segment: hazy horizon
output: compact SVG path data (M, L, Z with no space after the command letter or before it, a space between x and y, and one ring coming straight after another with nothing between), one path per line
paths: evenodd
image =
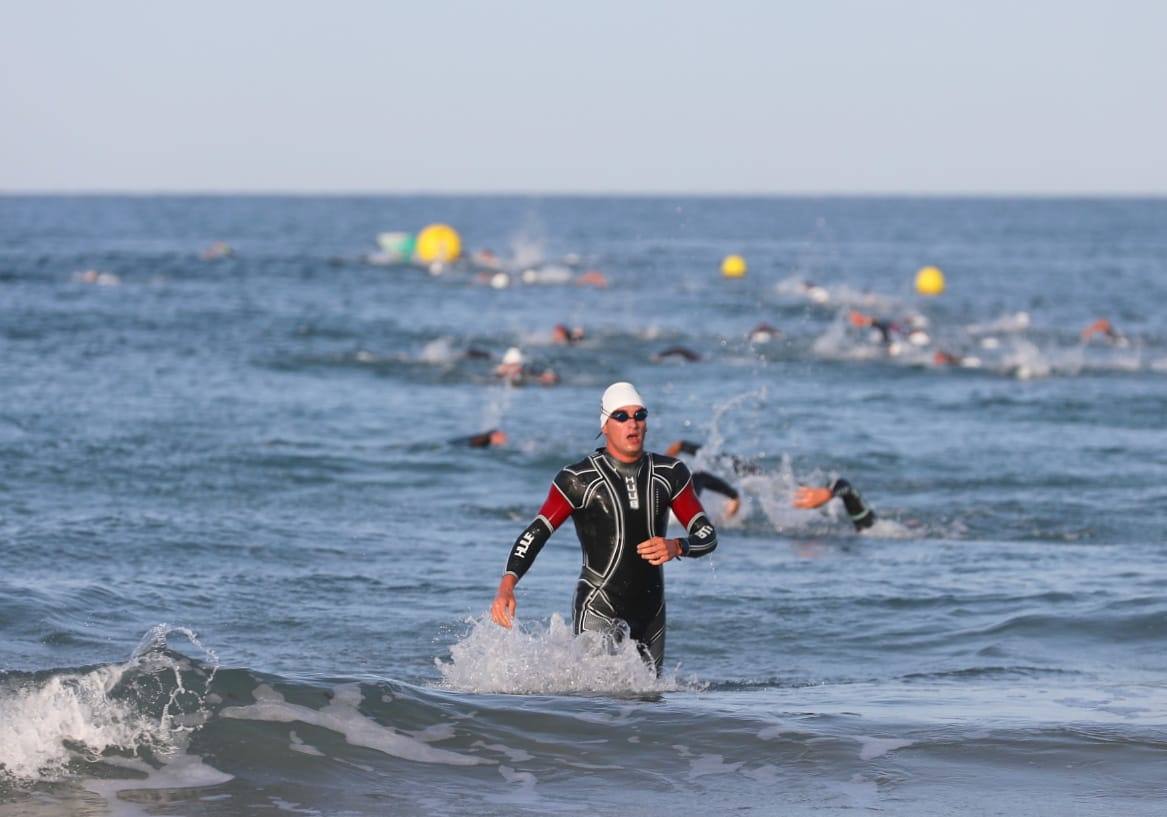
M976 4L840 0L795 9L739 0L713 9L691 2L623 4L601 0L582 9L523 0L499 6L441 0L421 6L353 0L324 11L311 3L262 0L237 6L216 0L191 8L115 1L100 6L64 0L12 7L0 36L0 100L7 117L0 139L0 192L61 194L485 195L942 196L1141 197L1167 195L1167 107L1162 104L1167 6L1138 0L1110 4L1038 0L1018 7L999 0Z

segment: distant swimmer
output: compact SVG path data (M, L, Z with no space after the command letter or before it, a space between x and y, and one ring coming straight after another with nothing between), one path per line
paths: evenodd
M750 342L756 344L763 344L782 337L781 331L766 322L760 323L751 330L748 336Z
M622 382L611 384L601 398L600 426L606 444L577 463L564 467L555 477L541 510L514 543L490 613L494 622L511 628L517 606L514 589L554 531L571 516L581 545L583 561L573 604L573 627L577 635L587 630L620 639L623 625L659 673L664 659L666 620L662 564L675 558L705 556L717 547L717 534L697 497L691 476L685 465L675 458L644 451L648 412L644 401L632 383ZM670 508L686 530L686 538L664 539Z
M474 448L481 448L500 447L505 446L508 442L508 435L500 429L495 428L467 437L456 438L450 442L456 445L462 445Z
M512 281L510 275L504 271L496 271L484 270L478 272L474 277L473 282L480 285L489 286L495 289L505 289L511 285Z
M73 274L73 280L80 283L91 284L101 286L117 286L122 283L120 277L114 274L103 272L93 269L92 268Z
M580 327L569 327L565 324L559 323L552 328L552 342L556 344L573 345L583 340L585 336L584 328Z
M881 343L886 345L891 342L893 333L898 332L899 328L897 324L880 320L856 310L851 310L849 314L849 321L855 328L869 328L878 333Z
M541 265L524 269L519 277L527 284L547 284L554 285L565 284L571 281L573 276L573 270L565 265L551 263Z
M483 248L476 251L472 254L470 260L472 266L478 269L493 271L498 271L502 269L502 261L497 254L487 248Z
M513 385L523 385L529 382L534 382L543 385L556 385L559 381L559 375L549 368L537 369L528 366L522 353L517 347L510 347L504 355L501 362L495 369L494 375Z
M820 507L836 497L841 498L848 516L857 531L871 527L876 522L876 516L873 510L865 504L859 493L844 479L838 478L827 487L798 487L793 502L794 507L805 509L812 509Z
M200 256L203 261L214 261L229 258L234 255L234 250L230 245L222 241L216 241L207 247L201 252Z
M593 269L586 271L578 276L575 280L576 286L589 286L599 288L606 288L608 285L608 281L601 271Z
M650 359L655 363L663 362L670 359L678 359L687 362L698 362L702 359L698 353L686 347L677 345L669 347L652 355Z
M1083 343L1088 343L1096 337L1111 345L1124 347L1130 344L1128 340L1124 335L1117 332L1109 320L1104 318L1097 320L1082 330L1081 335Z
M967 368L979 368L983 365L979 357L972 355L965 355L950 353L942 350L938 350L933 353L932 361L935 366L949 366Z
M495 375L506 380L516 380L521 378L525 361L523 354L517 347L511 347L505 352L501 361L495 369Z
M849 323L857 328L869 328L878 334L880 342L887 347L890 353L895 354L899 351L894 335L899 335L913 345L920 347L930 345L931 339L926 330L927 319L920 315L912 315L902 322L887 321L875 318L857 310L851 310L849 314Z
M799 284L803 293L810 300L815 303L822 304L827 303L830 299L830 294L827 289L811 281L801 281Z

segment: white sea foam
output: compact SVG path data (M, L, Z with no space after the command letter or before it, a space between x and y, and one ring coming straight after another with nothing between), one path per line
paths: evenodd
M190 663L162 652L168 635L178 632L204 651L213 668L204 680L208 687L218 664L213 652L202 647L193 631L160 625L150 630L129 661L84 672L68 672L0 688L0 768L9 775L30 780L53 780L64 776L68 764L75 759L96 760L110 750L132 754L148 749L161 757L176 751L180 738L203 722L202 692L185 688L181 672L192 669ZM172 678L174 686L160 715L148 713L132 694L114 694L130 672ZM180 702L186 712L178 712Z
M971 324L966 327L966 332L974 336L998 333L1014 333L1023 332L1031 326L1031 318L1028 312L1020 311L1018 312L1004 315L997 319L989 322L977 324Z
M811 347L814 354L819 357L834 360L869 360L886 358L890 352L878 343L857 343L849 334L847 328L843 323L836 321L821 335L815 339Z
M544 246L545 242L541 235L544 231L538 223L528 223L522 231L512 237L510 241L511 259L511 266L518 270L539 266L543 262L545 255Z
M871 760L882 756L890 752L913 745L914 741L890 738L879 738L863 736L854 737L860 744L860 751L859 756L861 760Z
M424 363L435 365L445 365L454 362L456 355L453 345L453 338L442 336L429 342L424 345L419 355L419 360Z
M324 752L311 745L306 743L299 737L295 731L290 732L290 749L303 754L324 757Z
M164 766L157 768L142 761L130 758L108 758L104 763L142 774L144 778L88 778L82 784L84 788L101 796L105 799L111 815L118 817L133 817L156 814L155 810L138 806L132 798L126 798L122 793L211 787L231 781L233 777L206 764L200 757L183 753L173 758Z
M833 518L837 512L830 503L818 515L808 515L807 511L794 508L792 502L794 491L798 484L794 474L789 455L783 455L781 463L776 470L742 477L741 488L756 500L757 504L776 531L780 533L807 531L813 527L819 529L823 527L821 521L823 514ZM811 478L813 483L824 484L823 480Z
M486 389L482 400L480 424L482 428L500 428L510 409L516 394L515 388L506 383Z
M321 811L309 808L302 808L300 804L289 801L276 797L269 797L269 800L277 810L295 814L316 815L322 815Z
M1020 380L1048 377L1053 371L1053 367L1050 361L1037 346L1028 341L1016 339L1010 352L1005 354L999 367L1003 371Z
M143 745L162 746L168 743L168 730L163 723L140 712L132 702L112 699L111 693L131 664L102 667L88 672L55 675L45 680L0 691L0 768L18 778L52 780L62 775L67 764L78 756L95 759L108 749L134 751Z
M534 759L534 755L522 749L514 749L503 744L488 744L483 741L477 741L472 745L477 748L481 748L504 756L510 761L515 763L526 762Z
M300 722L326 729L341 734L352 745L373 749L387 755L418 762L463 766L491 762L479 758L431 746L425 742L377 723L360 713L361 693L359 685L347 684L336 688L332 699L325 708L319 709L288 703L279 692L265 685L258 686L254 692L255 704L224 708L219 715L224 718L285 723Z
M693 780L704 776L736 773L744 764L744 762L725 763L723 755L717 754L704 754L696 759L691 761L688 779Z
M469 620L471 631L450 649L451 660L434 659L442 678L441 686L450 690L478 693L542 694L643 694L676 690L680 686L674 677L657 678L653 669L643 660L631 638L618 643L594 633L583 633L577 638L560 614L553 614L546 628L539 623L519 624L508 630L496 625L487 617Z
M780 294L788 297L805 300L820 305L828 304L868 308L886 311L895 309L898 305L897 299L870 292L861 291L842 284L827 286L811 282L799 276L794 276L778 282L774 289Z

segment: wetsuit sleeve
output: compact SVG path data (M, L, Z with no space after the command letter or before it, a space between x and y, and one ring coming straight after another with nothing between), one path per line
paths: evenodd
M717 536L714 526L707 516L696 494L692 477L682 463L675 469L677 481L681 482L681 486L670 500L672 510L689 535L681 540L682 556L699 557L712 552L717 546Z
M830 488L833 497L837 497L842 499L846 510L856 530L860 530L871 527L876 522L876 516L872 509L866 505L858 492L844 479L840 478L831 483Z
M701 492L707 490L716 492L731 499L738 499L738 494L734 487L720 477L715 476L707 471L697 471L693 476L693 490L697 492L697 496L701 496Z
M510 552L505 572L513 575L520 580L554 531L572 514L573 507L557 483L553 482L544 503L534 520L524 529L515 542Z

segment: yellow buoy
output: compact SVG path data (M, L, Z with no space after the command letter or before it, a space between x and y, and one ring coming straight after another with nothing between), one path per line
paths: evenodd
M921 295L934 296L941 294L945 289L946 284L943 272L935 266L926 266L917 271L915 282L916 291Z
M414 251L416 259L428 265L435 262L444 263L452 262L458 258L461 252L461 240L459 234L450 226L443 224L431 224L423 229L417 236Z
M745 276L748 268L747 264L744 258L739 255L734 254L725 257L721 265L721 271L723 276L731 278L739 278Z

